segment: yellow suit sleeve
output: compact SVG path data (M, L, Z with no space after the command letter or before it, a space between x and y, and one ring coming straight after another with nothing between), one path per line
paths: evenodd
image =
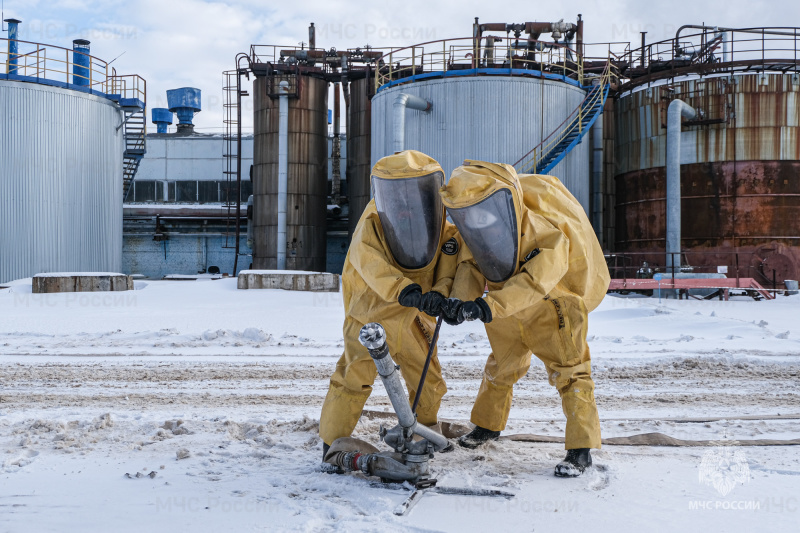
M465 248L460 236L453 225L446 222L446 224L442 241L447 246L450 241L454 241L458 251L456 253L448 254L441 250L438 254L438 260L435 268L433 285L431 290L439 293L446 297L450 295L452 290L461 252Z
M527 261L514 276L507 281L501 289L490 291L485 300L492 311L493 318L502 318L509 317L539 302L552 290L567 273L569 266L569 239L564 233L541 216L533 215L534 235L529 239L523 239L523 252L538 249L539 253Z
M385 301L389 302L396 301L402 289L415 282L405 276L401 270L393 266L387 250L378 235L375 218L365 216L353 236L349 258L351 264L370 288Z
M486 282L485 278L480 271L475 263L472 255L466 245L462 245L458 255L458 263L451 292L450 297L459 299L463 301L473 300L483 295Z

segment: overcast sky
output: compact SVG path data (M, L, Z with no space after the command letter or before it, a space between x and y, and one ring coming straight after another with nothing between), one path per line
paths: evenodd
M222 71L234 68L234 59L237 52L248 51L251 44L295 45L307 40L310 21L317 26L317 47L342 49L359 46L406 46L424 41L470 36L475 15L483 22L575 21L579 12L584 16L586 42L632 41L638 47L641 31L648 31L648 41L670 38L681 24L705 24L733 27L773 26L800 26L800 3L796 0L677 0L665 2L623 0L542 2L520 1L474 1L470 0L374 2L315 0L271 2L260 0L220 1L188 0L4 0L4 17L22 19L19 39L68 47L75 38L90 39L92 55L108 61L120 56L114 63L118 73L136 73L147 79L148 107L166 107L166 89L189 86L203 90L203 110L194 120L200 132L222 132Z

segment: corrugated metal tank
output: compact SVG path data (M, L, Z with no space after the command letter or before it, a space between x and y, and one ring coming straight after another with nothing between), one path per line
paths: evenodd
M374 80L370 75L365 78L354 80L350 85L350 101L347 111L349 115L349 125L350 131L347 132L347 174L349 210L349 233L352 234L364 209L370 200L371 144L371 115L370 84L374 84Z
M298 78L298 97L289 99L289 133L288 195L286 268L292 270L326 271L327 147L327 81L300 74ZM253 269L273 269L277 268L278 171L279 99L268 96L268 77L257 77L254 83L254 166L253 178L254 198L254 234Z
M584 99L587 93L570 83L533 78L497 76L459 77L423 81L391 87L380 91L372 99L372 126L371 163L393 152L392 123L393 102L399 94L406 93L426 99L434 104L430 113L406 109L405 148L420 150L438 160L447 175L466 158L513 164L559 127ZM589 141L585 139L550 172L562 181L589 212Z
M0 80L0 115L3 119L3 131L0 146L0 282L27 277L44 272L73 271L120 272L122 257L122 176L123 135L117 129L123 118L118 106L109 100L81 92L31 83Z
M681 143L682 247L690 264L697 266L728 265L730 275L736 266L734 252L739 252L739 274L770 282L774 268L777 280L796 279L800 271L800 114L800 83L790 75L740 75L683 81L670 86L672 90L656 87L624 95L616 101L616 252L659 252L649 260L663 265L666 233L665 197L666 109L673 96L706 113L706 119L728 118L724 123L683 127Z

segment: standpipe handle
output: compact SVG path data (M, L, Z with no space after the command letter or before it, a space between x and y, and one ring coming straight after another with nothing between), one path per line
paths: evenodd
M421 395L421 393L432 358L435 349L437 344L439 332L443 321L443 315L440 315L438 318L427 356L423 369L418 387L417 388L414 401L412 407L412 411L415 415Z

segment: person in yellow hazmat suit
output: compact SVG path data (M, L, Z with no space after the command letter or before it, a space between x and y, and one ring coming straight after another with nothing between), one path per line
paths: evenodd
M376 367L366 348L358 340L360 329L369 322L380 322L385 329L390 353L400 367L410 398L414 399L435 327L435 318L450 292L457 266L461 241L454 226L447 222L438 189L444 184L444 172L435 160L418 151L408 150L380 159L373 168L371 178L373 197L357 224L343 268L342 279L345 314L343 330L345 351L336 365L322 409L319 432L323 443L323 457L335 439L350 436L358 421L377 374ZM437 424L438 412L446 387L435 352L421 396L417 412L419 422L429 426Z
M484 322L492 352L485 366L482 382L471 415L474 430L459 439L459 444L470 449L497 437L506 425L511 405L513 385L529 370L532 352L544 363L550 382L559 391L566 420L566 458L556 466L555 475L565 477L579 476L592 463L589 449L601 447L599 419L595 401L587 334L588 313L599 305L606 293L610 278L600 245L581 205L556 177L542 175L518 175L510 165L465 160L464 165L455 169L447 185L441 188L440 195L469 252L459 265L450 299L443 308L444 315L456 323L478 319Z

